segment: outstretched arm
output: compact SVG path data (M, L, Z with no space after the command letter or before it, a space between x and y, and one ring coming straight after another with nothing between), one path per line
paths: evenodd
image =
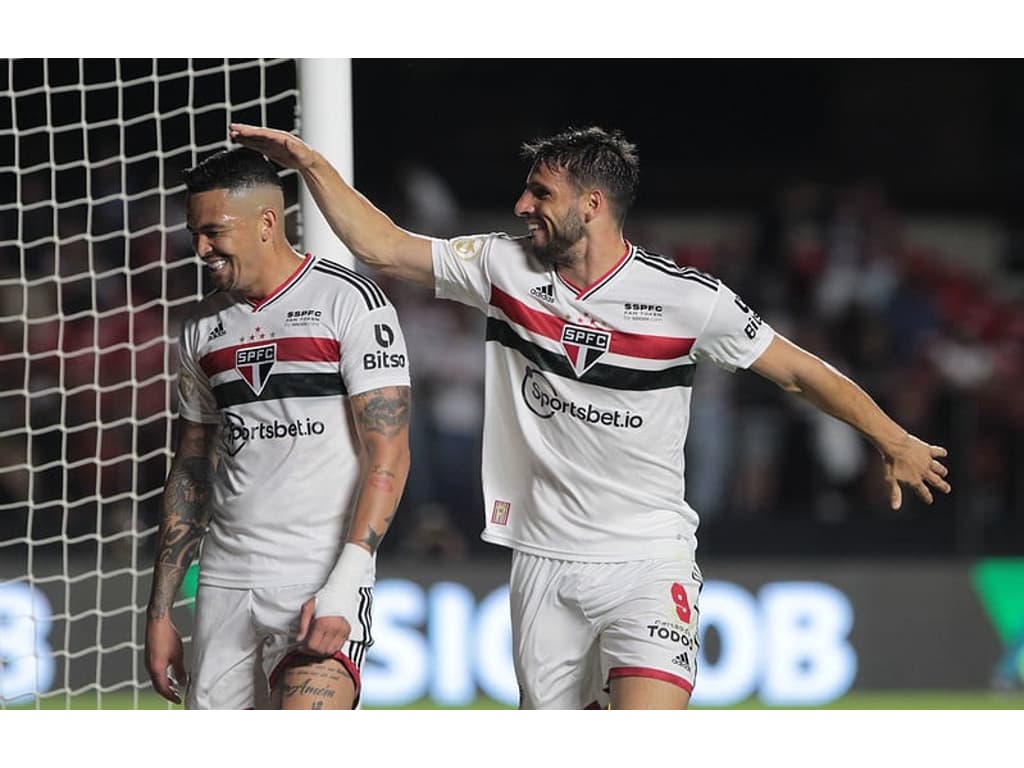
M361 486L347 540L337 563L323 589L302 606L298 639L312 653L330 655L342 648L348 638L358 605L358 590L370 561L392 521L406 483L410 462L408 431L410 392L409 386L390 386L369 391L349 398L361 446Z
M898 509L902 503L901 482L910 486L923 501L930 504L934 500L929 486L948 494L952 488L945 479L949 471L938 459L947 455L946 448L925 443L907 432L889 417L858 385L825 362L777 334L766 350L750 368L787 391L799 394L821 410L849 424L867 437L881 453L885 463L886 479L890 488L890 502L893 509Z
M229 127L231 139L260 152L277 164L298 170L331 228L359 260L390 275L432 287L434 283L430 242L428 238L401 229L386 215L344 181L339 173L325 157L294 135L283 131L233 123Z
M209 504L213 473L212 452L217 424L201 424L182 418L179 424L178 446L165 486L151 593L147 611L146 650L147 667L155 690L170 701L181 703L174 684L184 685L186 681L181 639L171 620L171 606L186 572L196 555L209 520L210 511ZM173 670L175 681L169 680L168 667Z

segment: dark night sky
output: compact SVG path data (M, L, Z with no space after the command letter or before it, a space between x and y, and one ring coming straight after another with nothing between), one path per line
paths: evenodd
M870 179L882 181L899 207L906 212L987 214L1022 224L1018 193L1024 176L1024 66L1014 61L932 60L583 60L579 59L395 60L356 59L352 64L357 185L373 199L386 204L395 187L395 169L412 160L431 166L449 181L462 206L477 209L511 207L526 171L517 154L520 141L572 125L591 123L620 128L639 146L642 169L639 205L650 210L717 210L758 206L788 181L809 180L828 184Z

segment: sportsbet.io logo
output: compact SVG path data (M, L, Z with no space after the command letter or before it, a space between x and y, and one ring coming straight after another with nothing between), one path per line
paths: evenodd
M278 440L288 438L299 438L322 435L325 431L325 424L320 421L313 421L309 419L297 419L291 422L281 422L276 419L270 422L262 422L246 423L244 419L236 414L224 410L222 417L221 442L224 453L234 456L244 447L251 442L266 440Z
M611 409L607 410L598 408L590 403L578 403L560 396L548 379L539 371L528 366L522 384L522 395L525 403L532 412L542 419L550 419L557 415L564 415L590 425L597 425L621 429L639 429L644 423L643 417L628 410Z

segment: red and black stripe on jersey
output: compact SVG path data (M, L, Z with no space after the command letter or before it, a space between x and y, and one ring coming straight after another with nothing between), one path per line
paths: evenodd
M232 406L249 403L294 398L335 396L347 396L348 392L340 375L320 373L275 373L257 395L244 380L239 379L214 386L213 391L218 407L222 409Z
M692 385L696 364L692 362L683 363L656 370L627 368L606 363L596 363L581 375L577 375L569 361L563 354L546 349L525 338L503 319L491 316L487 320L486 339L517 351L539 368L565 378L612 389L642 391ZM613 331L608 352L619 355L650 360L672 360L684 357L688 354L694 342L694 338L682 338ZM559 341L564 327L569 324L564 319L530 307L492 284L491 291L491 305L501 310L508 319L532 333Z
M340 345L336 339L317 337L283 337L271 341L276 347L276 363L330 363L336 369L330 372L317 371L301 372L274 372L258 395L241 376L213 385L212 392L220 409L245 403L293 398L347 395L346 386L337 368L340 361ZM268 342L262 341L257 344L246 344L224 347L208 353L199 360L200 367L212 382L217 375L234 371L237 350L258 346L265 346Z

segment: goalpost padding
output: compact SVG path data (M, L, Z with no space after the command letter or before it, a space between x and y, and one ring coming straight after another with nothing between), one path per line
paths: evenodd
M186 195L180 172L228 144L227 123L241 121L290 130L298 128L297 63L293 60L36 60L0 60L0 709L15 705L53 706L116 692L137 697L150 687L142 656L145 616L162 489L172 453L177 331L187 310L208 290L185 225ZM297 174L285 173L288 235L293 243L301 243Z

